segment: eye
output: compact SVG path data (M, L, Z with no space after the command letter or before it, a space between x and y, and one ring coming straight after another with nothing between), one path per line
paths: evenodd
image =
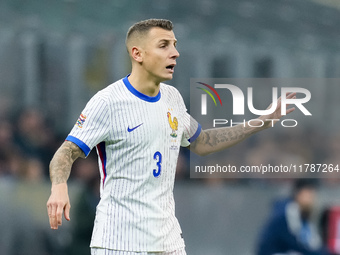
M163 44L159 46L161 47L159 48L166 48L167 45Z

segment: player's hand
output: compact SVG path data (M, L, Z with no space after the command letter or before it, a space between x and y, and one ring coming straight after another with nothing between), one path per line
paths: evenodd
M58 226L62 225L62 215L64 211L64 215L65 219L69 221L70 219L69 215L71 206L69 200L67 184L66 183L62 183L60 184L52 184L51 194L49 199L47 203L47 209L50 225L52 229L58 229Z
M266 121L271 119L274 120L273 123L274 124L280 120L283 116L281 113L281 97L279 97L277 102L277 106L274 112L271 114L259 117L264 121L265 125L266 128L271 127L272 124L271 121ZM286 96L287 99L294 99L296 98L296 94L295 92L293 93L287 93ZM288 114L294 111L296 109L293 107L288 109L287 109L285 114L287 115ZM272 104L271 103L267 109L270 109L272 106Z

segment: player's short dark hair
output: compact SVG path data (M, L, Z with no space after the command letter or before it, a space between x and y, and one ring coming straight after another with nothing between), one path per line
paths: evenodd
M294 182L293 187L293 195L297 195L301 190L305 189L309 189L316 190L318 186L318 183L316 179L313 179L308 178L304 179L298 179Z
M136 23L130 27L127 33L126 40L127 41L133 34L138 33L142 35L142 34L146 34L151 28L157 27L170 31L174 30L173 29L173 25L171 21L170 20L162 19L148 19L146 20L140 21Z

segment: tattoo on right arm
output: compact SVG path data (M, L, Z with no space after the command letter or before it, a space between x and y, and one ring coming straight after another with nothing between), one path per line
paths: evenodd
M65 141L57 151L52 159L50 163L50 178L52 183L55 184L66 183L67 179L68 179L70 174L72 165L75 160L79 157L85 158L85 156L82 150L75 144L69 141Z
M254 133L254 129L248 126L245 127L241 125L225 128L218 128L210 129L202 131L197 140L190 145L190 149L194 151L199 151L203 153L200 155L206 155L218 151L228 148L242 141L253 133Z

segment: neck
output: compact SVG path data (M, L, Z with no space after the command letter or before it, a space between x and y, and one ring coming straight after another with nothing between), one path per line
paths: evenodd
M134 72L132 69L131 75L128 77L129 81L134 88L138 91L148 96L152 97L156 96L159 92L160 86L160 82L155 81L146 74L142 74L137 72Z

